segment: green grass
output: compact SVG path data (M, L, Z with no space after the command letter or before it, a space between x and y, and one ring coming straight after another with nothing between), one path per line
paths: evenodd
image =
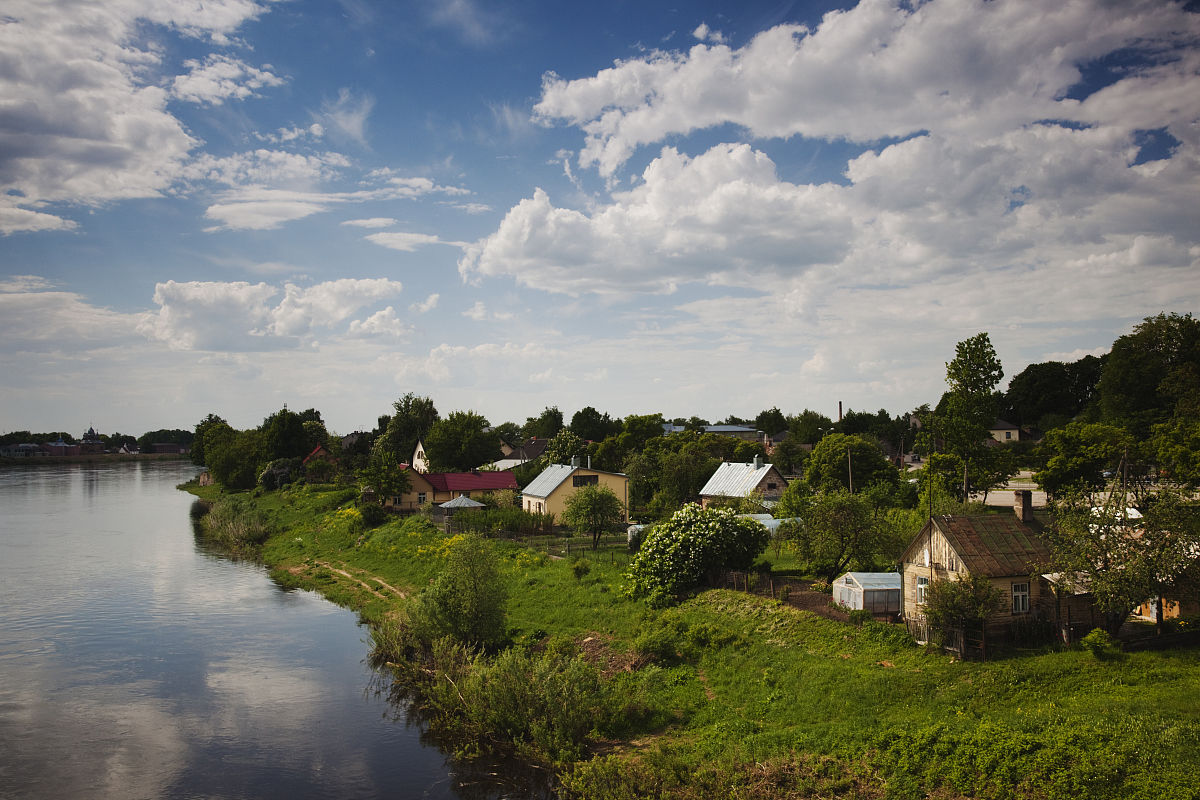
M624 596L622 574L628 562L616 552L584 553L590 568L576 571L570 558L553 558L515 542L496 543L509 590L508 623L514 642L528 646L559 638L603 643L606 690L631 708L626 722L612 721L591 735L592 754L574 764L560 764L568 797L851 797L1120 798L1198 798L1200 783L1200 650L1137 653L1102 662L1083 650L1015 652L985 663L965 662L913 645L899 628L882 624L846 625L743 593L710 590L670 610L655 611ZM316 589L376 622L403 601L379 582L412 596L438 573L445 535L421 518L393 519L373 530L362 526L346 492L300 489L261 495L254 504L275 531L261 552L283 584Z

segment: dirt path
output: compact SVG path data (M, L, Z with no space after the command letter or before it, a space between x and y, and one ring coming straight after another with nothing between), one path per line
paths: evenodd
M314 566L321 567L342 576L348 580L357 584L381 599L392 599L379 590L382 588L388 590L396 597L403 599L409 596L404 592L389 584L381 578L364 570L351 567L343 562L338 562L340 566L324 561L305 562ZM294 572L303 571L306 567L302 565L291 570ZM379 586L374 586L366 582L368 580L372 581ZM353 575L350 570L354 571Z

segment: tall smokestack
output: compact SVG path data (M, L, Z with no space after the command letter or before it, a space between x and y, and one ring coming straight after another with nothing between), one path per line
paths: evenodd
M839 408L838 419L839 423L843 420L842 401L839 401Z

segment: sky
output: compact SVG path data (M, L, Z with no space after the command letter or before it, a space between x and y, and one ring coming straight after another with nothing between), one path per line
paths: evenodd
M484 2L477 0L6 0L0 33L0 430L131 432L192 426L210 412L249 428L280 407L319 409L333 432L369 429L407 391L433 398L440 412L473 409L496 423L536 416L545 406L673 417L752 417L765 408L902 412L939 399L955 343L986 330L1010 378L1031 363L1099 354L1150 314L1200 312L1200 8L1158 0L961 0L638 3Z

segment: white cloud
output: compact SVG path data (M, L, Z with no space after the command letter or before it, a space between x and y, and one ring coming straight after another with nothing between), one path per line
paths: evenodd
M431 293L425 300L415 303L410 306L410 310L416 313L421 314L427 313L437 307L440 296L438 293Z
M491 206L483 203L462 203L458 204L453 204L453 207L466 212L469 214L480 214L489 212L493 210Z
M167 26L188 35L223 42L245 22L262 14L266 6L246 0L234 0L187 4L122 0L103 3L78 3L65 0L13 0L4 7L5 20L0 26L0 53L21 68L0 70L0 97L4 97L5 123L0 133L0 191L8 196L0 211L0 232L62 230L75 224L44 208L45 203L99 204L122 199L155 197L172 185L193 148L199 144L167 109L169 92L154 83L155 74L162 69L162 48L145 42L143 22Z
M469 243L443 240L436 235L416 233L398 232L388 232L370 234L364 238L385 248L407 252L413 252L419 247L438 244L456 247L466 247Z
M191 162L182 175L191 180L202 180L234 187L261 187L307 189L340 176L352 164L343 154L333 152L308 155L262 148L219 158L204 154Z
M287 193L278 193L279 199L247 200L225 203L216 203L206 209L205 216L222 224L205 230L212 231L224 229L235 230L270 230L275 229L286 223L298 220L328 210L328 205L322 198L318 198L318 202L286 198Z
M281 291L266 283L251 284L244 282L169 282L157 284L154 299L160 310L148 316L139 329L149 338L165 342L171 349L240 352L262 351L296 346L298 339L319 328L331 328L343 322L362 309L401 293L401 283L386 279L340 279L304 288L288 282L283 286L283 299L276 306L270 303ZM360 325L356 332L378 328L387 320L381 317L365 329Z
M258 89L283 85L285 81L267 69L255 68L238 59L220 54L209 54L204 60L190 59L183 63L190 72L175 77L172 83L172 95L179 100L201 104L220 105L227 99L243 100L256 95Z
M1088 106L1065 96L1080 79L1078 65L1127 47L1194 46L1200 37L1200 19L1177 6L1148 0L1120 3L1082 2L1049 5L1039 0L933 2L907 7L882 0L864 0L851 10L830 12L815 31L796 25L781 25L761 33L743 48L698 44L686 53L656 52L578 80L566 81L551 73L546 76L534 116L545 122L560 120L582 128L588 138L579 160L611 176L638 147L672 136L729 123L745 127L756 137L800 136L869 142L927 131L969 139L1045 119L1089 120ZM1128 77L1121 83L1150 91L1152 99L1140 105L1156 118L1168 97L1180 120L1193 121L1199 101L1190 80L1194 58L1188 56ZM1116 117L1121 104L1114 98L1106 118Z
M699 41L710 41L718 44L726 42L726 37L720 32L710 28L706 23L702 23L693 30L692 36Z
M367 338L373 337L402 338L412 331L412 326L405 323L399 319L393 307L389 306L364 320L354 320L349 324L349 336Z
M505 35L506 21L499 11L487 4L481 4L472 0L432 0L428 4L430 19L434 24L457 31L463 40L473 45L487 45Z
M397 224L397 219L386 217L375 217L373 218L347 220L342 222L341 225L368 228L383 228L392 226Z
M324 136L324 127L318 123L313 123L306 127L295 126L290 128L280 128L274 133L263 134L257 132L254 138L271 143L277 144L290 142L307 138L320 139Z
M642 185L613 195L613 202L589 214L553 206L541 189L509 211L496 233L468 247L458 266L464 277L510 275L523 284L566 294L587 293L670 292L686 282L734 284L754 273L800 274L818 264L836 263L845 257L851 235L851 220L839 187L795 185L778 180L772 160L744 145L721 145L696 158L688 158L669 147L645 169Z
M463 312L462 315L476 321L482 321L486 319L488 315L487 310L483 301L476 301L474 305L469 309Z
M0 337L5 343L7 357L23 352L67 354L73 358L86 358L87 354L137 342L137 328L142 319L141 315L115 312L109 309L94 306L78 293L54 290L48 281L36 276L13 276L0 283Z
M325 122L325 128L333 130L361 145L366 145L366 125L375 103L374 98L366 94L357 94L347 88L341 88L335 101L327 101L322 105L321 117Z

